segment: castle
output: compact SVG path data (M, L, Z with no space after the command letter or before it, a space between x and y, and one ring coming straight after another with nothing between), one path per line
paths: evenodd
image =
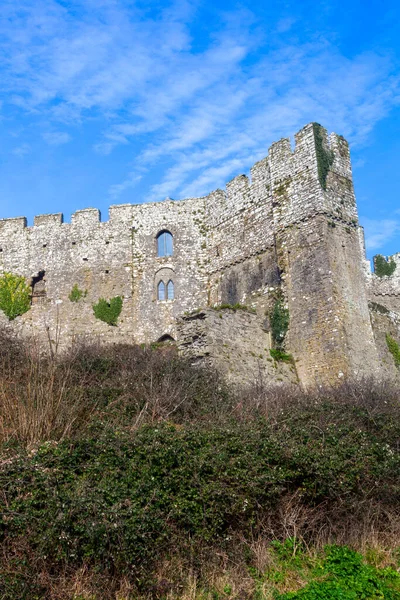
M371 273L365 254L363 232L358 223L348 144L345 139L312 122L296 134L294 150L288 138L272 144L267 157L253 165L250 178L241 174L228 183L225 190L217 190L204 197L154 203L117 205L110 208L108 221L101 222L98 209L77 210L69 223L64 223L62 213L37 216L29 228L24 217L0 220L0 271L23 275L32 287L32 308L9 324L15 331L49 336L53 343L89 334L107 342L149 343L168 339L176 340L183 351L192 352L197 358L218 356L221 361L233 361L232 373L242 364L248 369L262 369L271 378L282 372L270 357L272 341L268 317L278 296L284 300L290 318L283 349L293 356L297 378L305 385L336 382L345 377L383 374L394 377L399 372L385 342L387 334L400 342L400 253L391 258L397 264L392 276L380 278ZM117 326L112 326L94 317L93 306L100 298L110 299L119 295L124 300ZM249 311L229 310L211 311L214 306L239 304L249 307ZM68 299L74 286L86 293L77 303Z

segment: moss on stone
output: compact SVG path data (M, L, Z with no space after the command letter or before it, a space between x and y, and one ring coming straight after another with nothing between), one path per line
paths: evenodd
M390 353L392 354L395 364L396 367L400 367L400 349L399 345L396 341L390 334L386 334L386 342Z
M327 176L334 159L334 155L332 150L326 149L324 141L324 137L323 130L322 126L315 122L313 125L318 172L318 177L322 188L326 191L327 181Z

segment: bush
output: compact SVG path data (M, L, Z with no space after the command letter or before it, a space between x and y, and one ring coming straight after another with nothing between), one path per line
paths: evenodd
M286 353L279 349L270 349L270 354L273 359L279 362L279 361L282 362L293 363L293 359L292 355Z
M95 317L99 319L112 326L116 326L120 314L122 309L123 302L122 297L118 296L113 298L108 302L104 298L100 298L97 304L93 304L93 309Z
M76 345L66 354L53 358L44 354L41 348L31 340L25 344L0 330L0 443L15 440L26 446L49 440L59 440L66 436L74 436L85 430L92 419L105 419L109 424L136 427L140 424L170 419L180 423L190 420L218 420L221 414L232 413L235 399L217 373L211 368L192 367L190 360L180 357L174 346L154 348L118 344L114 346Z
M23 277L5 271L0 278L0 310L2 310L10 320L12 320L28 311L30 308L31 304L30 300L31 290Z
M288 329L289 325L289 311L285 307L282 299L280 297L275 301L272 312L270 316L270 321L272 338L274 342L278 348L282 345Z
M288 525L281 511L288 497L298 496L297 511L308 506L308 532L314 526L316 536L328 525L348 529L349 517L360 524L369 513L376 528L379 513L387 514L400 507L400 487L398 477L400 459L397 448L400 424L383 415L369 415L368 411L327 403L284 414L276 424L260 420L247 422L180 426L167 423L142 427L133 435L127 430L95 426L92 432L79 439L41 445L35 453L2 462L0 486L4 494L2 540L3 546L17 538L27 540L39 559L50 561L53 569L91 564L97 568L136 576L151 571L153 565L171 548L185 546L189 538L194 543L222 544L233 535L248 537L256 534L267 520L276 535Z
M298 389L255 387L246 391L227 388L214 370L193 366L170 345L153 349L136 346L76 346L58 358L47 357L31 343L25 344L0 332L0 539L0 596L3 600L46 598L53 600L80 598L103 600L195 597L181 590L187 573L187 586L198 586L198 599L232 597L262 598L263 586L289 579L275 594L293 590L294 569L301 599L334 598L337 586L345 599L344 571L368 598L365 576L367 567L349 550L330 554L314 563L300 549L337 541L365 546L380 539L394 548L400 538L400 460L398 444L400 437L400 402L398 388L366 381L307 394ZM235 566L239 583L218 585L229 564ZM377 590L390 600L394 600L388 577ZM313 563L317 571L313 586L302 575ZM263 569L260 565L263 552L267 554ZM370 581L379 575L370 570ZM267 550L260 552L261 540Z
M79 288L77 284L74 284L74 285L68 297L71 302L79 302L79 300L87 295L87 291L86 290L84 291L80 289Z
M386 276L390 277L396 269L396 262L391 258L388 262L383 255L378 254L373 257L374 271L376 275L380 278Z
M400 575L394 568L379 569L365 563L362 555L346 547L328 546L326 550L326 556L319 568L320 580L316 579L298 591L275 595L276 600L355 600L380 598L390 600L400 600Z

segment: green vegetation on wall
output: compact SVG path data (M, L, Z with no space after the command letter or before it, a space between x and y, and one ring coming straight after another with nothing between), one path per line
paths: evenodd
M396 367L400 367L400 349L399 345L393 337L388 334L386 334L386 342L390 353L392 354Z
M396 265L395 261L391 258L388 260L382 255L378 254L373 257L374 270L375 274L379 277L390 276L393 274L396 269Z
M270 349L270 355L273 359L277 361L284 362L293 363L293 359L292 355L289 354L284 352L283 350L275 348L271 348L273 349Z
M323 189L326 190L327 176L334 159L334 155L332 151L325 148L323 129L318 123L314 123L313 125L318 171L318 175L320 183Z
M278 298L275 302L272 311L270 315L270 322L271 330L273 341L276 347L280 348L283 343L285 337L288 329L289 323L289 311L285 306L282 298Z
M87 294L87 290L84 291L80 289L79 288L77 284L74 284L74 285L68 297L71 302L78 302L81 298L86 296Z
M103 298L99 299L98 303L93 305L93 309L95 317L105 322L110 325L115 326L117 325L117 322L122 309L123 302L121 296L117 296L112 298L109 302Z
M286 353L283 348L284 341L289 325L289 311L285 306L283 296L281 291L279 291L272 309L269 315L272 339L274 347L270 351L271 357L276 361L293 363L293 359L292 355Z
M2 310L10 320L12 320L28 311L31 305L30 296L31 298L31 289L26 283L25 278L5 271L0 278L0 310Z

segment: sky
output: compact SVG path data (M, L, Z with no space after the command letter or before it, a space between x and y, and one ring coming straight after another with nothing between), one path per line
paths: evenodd
M31 225L36 214L63 212L66 221L78 208L97 207L106 221L110 204L135 203L204 195L221 186L237 174L246 173L255 162L266 155L272 142L290 136L313 120L346 137L351 147L354 180L361 224L365 227L368 257L378 253L388 255L400 251L400 9L397 1L353 0L240 1L180 0L174 2L111 0L0 0L0 217L26 216Z

